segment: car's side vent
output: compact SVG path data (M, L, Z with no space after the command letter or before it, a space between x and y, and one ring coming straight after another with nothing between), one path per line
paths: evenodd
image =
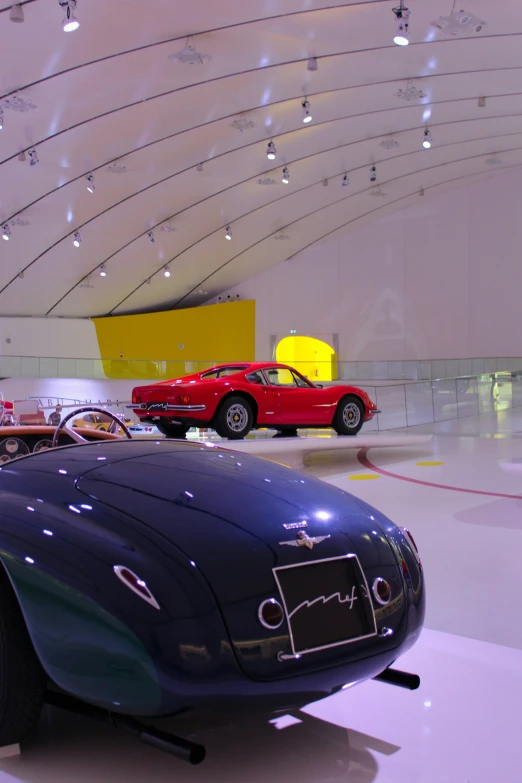
M115 565L113 568L115 574L128 588L156 609L161 609L158 603L144 581L140 579L137 575L128 568L121 565Z

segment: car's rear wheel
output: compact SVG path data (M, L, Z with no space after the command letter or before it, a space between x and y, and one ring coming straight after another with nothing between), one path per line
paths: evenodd
M177 439L185 439L186 435L190 428L190 426L185 425L162 419L157 420L159 421L154 422L160 432L168 438Z
M221 437L233 440L238 439L243 439L253 427L253 416L252 409L248 401L241 397L232 396L226 399L217 412L213 426L216 431Z
M340 435L356 435L360 430L363 424L364 418L364 409L362 403L359 398L353 395L346 395L339 403L332 425L336 432Z
M0 574L0 747L18 743L27 735L37 721L43 705L46 686L46 675L41 667L29 637L21 611L9 580L4 572Z

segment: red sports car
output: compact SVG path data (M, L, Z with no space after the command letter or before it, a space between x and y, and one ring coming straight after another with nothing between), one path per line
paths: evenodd
M213 428L223 438L242 439L253 429L266 427L276 430L283 435L295 435L298 427L313 428L333 427L339 435L355 435L365 422L379 412L364 390L351 386L335 385L324 388L311 382L294 369L286 365L271 363L239 363L218 366L208 370L181 378L133 388L131 407L142 422L154 422L160 431L169 437L183 437L191 426Z

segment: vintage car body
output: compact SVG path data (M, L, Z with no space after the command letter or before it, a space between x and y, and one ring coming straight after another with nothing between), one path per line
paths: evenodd
M36 660L54 686L81 700L118 714L138 716L165 716L200 704L208 706L234 700L275 708L304 704L381 673L418 639L423 622L425 602L423 572L413 539L379 512L337 488L283 466L200 442L111 440L44 451L0 467L0 570L3 574L0 595L0 625L15 649L23 642L21 632L11 633L5 610L7 583L12 586ZM35 677L34 663L25 665L16 704ZM0 648L0 677L16 682ZM0 721L0 743L12 737ZM22 720L17 732L26 730L34 715Z
M370 420L379 411L364 390L353 386L335 385L324 388L313 384L290 366L274 363L238 363L220 366L182 378L133 388L131 408L142 421L152 421L168 436L177 437L190 426L214 428L223 437L233 439L244 438L252 428L266 427L293 434L298 427L316 428L332 426L341 435L355 435L366 421Z

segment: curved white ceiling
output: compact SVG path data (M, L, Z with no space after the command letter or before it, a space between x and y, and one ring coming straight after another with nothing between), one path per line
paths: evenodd
M25 23L11 23L5 0L0 0L0 105L15 92L34 107L22 112L6 107L0 139L0 223L9 223L11 240L0 244L0 315L90 316L195 305L332 234L417 200L421 189L428 196L522 163L522 9L519 0L465 0L464 8L488 23L480 35L468 31L460 38L451 38L431 26L433 19L451 14L453 0L409 0L411 45L399 48L392 41L396 26L389 0L364 0L359 2L202 0L79 0L75 13L82 24L73 34L61 31L62 11L55 0L29 0L23 4ZM202 65L185 65L168 58L183 49L190 34L197 50L212 57ZM409 81L426 96L406 102L395 94ZM314 121L303 125L301 103L308 96ZM266 143L273 138L279 154L273 163L266 158ZM424 151L421 140L427 123L433 135L433 147ZM254 126L241 132L231 125L242 114ZM373 162L377 169L377 196L368 174ZM95 193L87 192L85 177L93 171ZM28 153L34 146L40 163L30 167ZM380 145L392 133L397 145L389 149ZM284 165L290 168L290 184L281 184ZM318 71L307 70L308 58L317 57ZM74 231L80 232L80 248L73 247ZM232 227L232 241L225 241L226 226ZM342 187L343 174L349 173L350 186ZM478 97L487 96L486 107L478 107ZM172 273L168 279L162 274L167 263ZM105 262L108 276L98 275Z

